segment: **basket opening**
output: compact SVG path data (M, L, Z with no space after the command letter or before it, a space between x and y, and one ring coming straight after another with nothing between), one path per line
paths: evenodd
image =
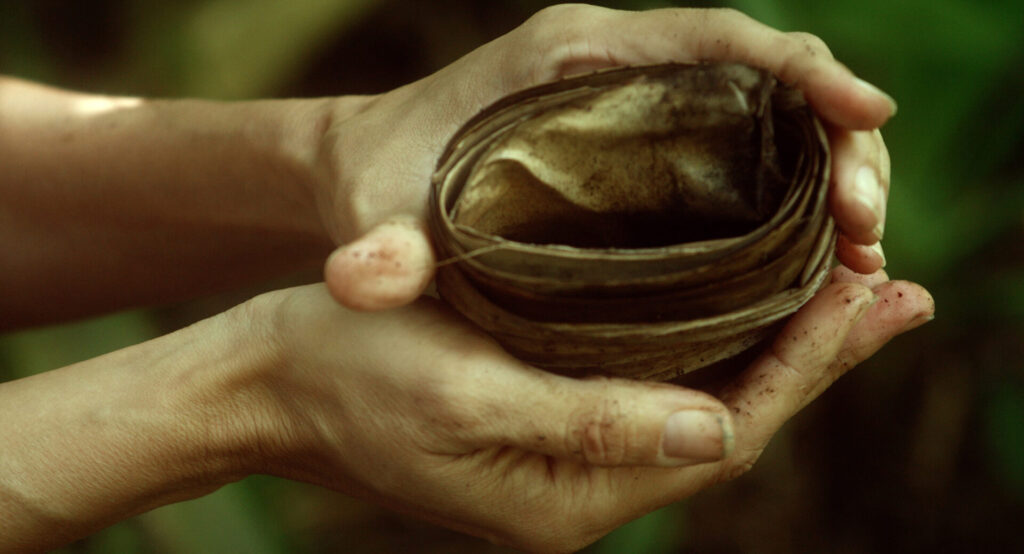
M773 118L787 113L773 114L771 100L774 80L760 73L744 73L711 87L706 82L697 97L677 80L655 80L606 90L530 117L495 140L476 164L449 215L456 224L516 242L592 248L648 248L745 235L767 221L779 207L790 183L784 174L793 167L794 148L776 149Z

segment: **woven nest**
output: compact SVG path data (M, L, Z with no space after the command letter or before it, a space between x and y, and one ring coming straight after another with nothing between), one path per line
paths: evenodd
M511 354L535 366L569 375L603 374L664 381L735 356L770 336L775 324L803 305L827 279L836 232L826 206L830 154L824 129L799 92L781 84L767 72L736 64L672 64L609 70L531 88L500 100L466 123L451 140L434 174L430 211L435 247L443 263L436 278L441 298L495 338Z

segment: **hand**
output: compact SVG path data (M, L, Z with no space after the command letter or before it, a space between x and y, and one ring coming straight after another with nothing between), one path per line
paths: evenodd
M885 265L880 245L889 184L889 158L878 129L896 110L894 101L835 61L823 42L811 34L778 32L732 10L679 9L627 12L581 5L563 5L542 10L517 29L481 47L432 76L366 101L358 115L336 119L324 136L319 159L318 207L327 228L341 248L328 260L324 277L333 296L347 307L364 310L381 309L406 304L417 297L433 276L434 260L425 223L430 176L446 142L463 122L497 99L516 90L570 75L612 66L709 60L742 62L770 70L781 79L802 89L812 106L828 123L833 156L831 211L842 231L837 254L844 265L867 275Z
M425 298L398 310L358 314L335 305L321 284L273 293L249 302L250 321L270 322L255 339L260 359L267 360L259 406L241 406L234 413L256 422L263 437L248 459L258 460L252 470L310 482L369 499L438 524L532 551L566 551L580 548L627 521L748 470L778 428L852 366L869 356L895 335L928 321L934 308L927 291L912 283L889 281L882 270L866 277L839 267L832 282L794 316L770 348L716 398L671 385L611 379L575 380L536 370L508 356L494 342L438 302Z

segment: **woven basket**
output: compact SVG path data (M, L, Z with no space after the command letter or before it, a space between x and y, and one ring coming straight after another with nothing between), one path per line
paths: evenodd
M769 73L737 64L666 65L614 69L535 87L504 98L475 116L456 133L440 160L433 181L430 216L436 251L442 262L436 278L440 297L491 335L513 355L533 365L568 375L602 374L664 381L735 356L768 337L778 321L793 313L823 285L830 267L836 232L826 204L830 154L824 129L799 92L776 81Z

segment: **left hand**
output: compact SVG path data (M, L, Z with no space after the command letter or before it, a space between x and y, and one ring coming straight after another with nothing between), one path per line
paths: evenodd
M910 282L889 280L883 271L866 277L838 267L831 282L790 320L772 345L715 398L702 392L665 384L616 379L572 379L537 370L509 356L495 342L440 303L427 297L400 309L374 313L355 313L332 303L321 285L273 292L249 302L244 321L257 323L251 336L255 356L268 367L239 382L256 384L255 393L234 396L248 402L227 410L227 421L261 432L246 456L248 472L269 473L337 489L454 529L531 551L577 550L631 519L748 471L779 427L844 373L894 337L929 320L935 307L926 290ZM688 424L672 426L676 414L686 414Z
M344 305L365 311L404 305L417 297L433 276L434 260L425 223L431 173L446 143L460 125L490 103L514 91L567 76L608 67L669 62L734 61L768 69L784 81L799 87L829 128L833 158L830 209L842 232L837 253L843 264L866 275L885 265L880 246L889 184L889 157L878 128L896 111L892 99L856 77L833 57L821 39L805 33L785 33L769 28L736 11L725 9L666 9L632 13L584 5L561 5L542 10L515 30L483 46L429 77L365 101L358 113L330 124L319 150L317 202L322 219L339 248L326 264L325 279L333 296Z

